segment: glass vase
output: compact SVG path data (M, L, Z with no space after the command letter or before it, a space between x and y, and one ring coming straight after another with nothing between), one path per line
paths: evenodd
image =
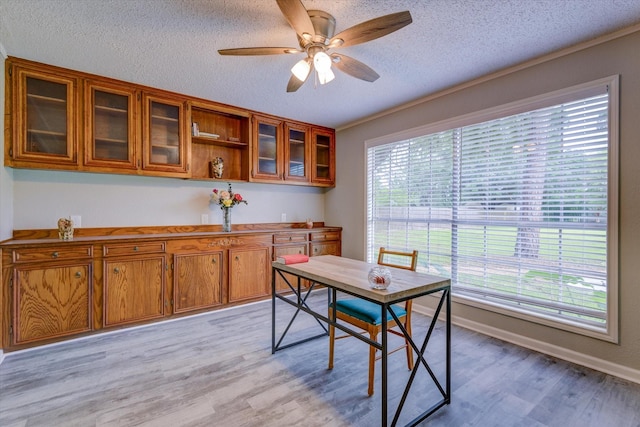
M230 232L231 230L231 208L222 208L223 217L222 226L222 231L225 232Z

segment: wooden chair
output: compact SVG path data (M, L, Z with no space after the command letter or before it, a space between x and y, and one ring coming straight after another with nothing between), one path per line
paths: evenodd
M372 341L377 341L377 337L381 331L381 309L379 305L362 299L354 298L336 300L336 318L363 330L363 333L368 333ZM417 266L418 251L408 252L391 251L381 247L378 256L378 264L415 271ZM411 315L412 301L408 299L403 307L395 304L392 309L410 336L411 334ZM370 345L369 361L368 395L372 396L374 388L374 382L375 362L381 357L376 357L376 348ZM335 340L349 337L349 335L335 337L335 327L330 325L329 330L330 339L329 354L329 369L333 369L334 349ZM391 354L406 347L407 366L410 371L413 367L413 351L405 339L405 344L387 353ZM405 336L399 331L392 329L396 324L389 312L388 315L387 332L403 337ZM392 263L385 260L386 255L393 256L395 260L401 257L408 261L403 264ZM329 312L329 319L334 314L331 306Z

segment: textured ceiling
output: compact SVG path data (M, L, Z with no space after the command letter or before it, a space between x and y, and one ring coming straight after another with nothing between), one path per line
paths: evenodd
M216 49L261 46L298 46L296 36L273 0L0 0L0 45L6 54L178 92L294 119L334 127L341 127L370 115L425 96L451 86L527 60L640 22L640 0L302 0L306 8L324 10L336 18L336 33L361 22L389 13L410 10L414 23L385 37L360 45L343 48L339 52L364 62L382 75L375 83L364 82L337 71L335 81L316 88L311 80L295 93L286 93L289 70L303 55L237 57L219 56Z

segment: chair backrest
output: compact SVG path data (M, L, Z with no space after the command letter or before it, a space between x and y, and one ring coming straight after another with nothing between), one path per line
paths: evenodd
M418 251L416 250L409 252L394 251L388 250L383 247L380 247L378 257L378 264L381 265L388 266L410 270L412 271L416 271L417 265L418 255ZM386 261L385 258L385 254L394 257L404 257L408 260L406 264L398 264Z

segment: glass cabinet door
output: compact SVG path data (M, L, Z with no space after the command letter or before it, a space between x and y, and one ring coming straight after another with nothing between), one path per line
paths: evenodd
M17 109L15 116L17 121L15 128L14 141L15 153L13 153L14 159L77 165L77 107L76 103L77 89L77 80L73 78L58 77L35 71L17 68L13 71L18 75L14 80L14 92L17 97L15 105Z
M333 133L329 131L324 131L320 129L314 129L312 133L312 182L316 184L331 186L335 185L335 138Z
M86 86L85 105L89 113L87 118L85 142L85 165L132 169L137 169L136 154L135 91L127 88L99 86L89 82Z
M285 123L285 128L285 180L294 181L309 182L310 178L308 165L309 153L309 134L308 127L289 123Z
M148 170L174 172L185 175L188 169L186 162L186 146L184 134L185 121L184 116L184 103L177 101L145 95L144 106L144 118L145 116L143 147L143 169Z
M263 117L254 116L253 161L252 176L253 178L269 180L282 179L281 162L282 138L281 134L282 130L282 123L281 121Z

